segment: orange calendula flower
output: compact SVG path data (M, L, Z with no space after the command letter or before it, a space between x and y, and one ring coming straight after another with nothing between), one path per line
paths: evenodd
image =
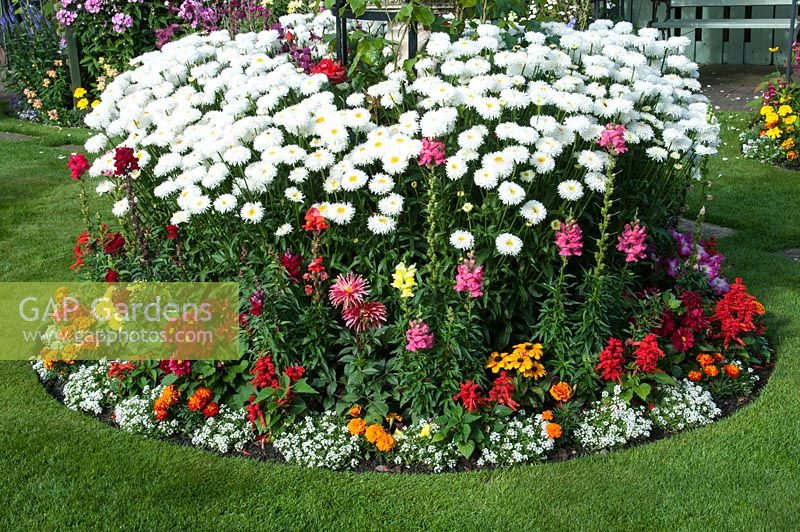
M697 355L696 359L699 364L703 367L710 365L714 363L714 359L713 356L703 353L705 354L701 354Z
M715 377L719 375L719 371L718 367L712 364L713 365L708 365L703 367L703 369L704 373L710 377Z
M549 439L556 439L562 437L562 429L560 425L556 423L548 423L546 427L547 433Z
M551 421L554 419L554 415L552 410L544 410L541 415L542 419L546 420L547 421Z
M381 435L386 434L382 426L377 424L373 424L366 427L364 434L367 441L371 443L375 443Z
M360 418L351 419L347 426L349 433L353 436L359 436L365 433L366 428L366 424L364 420Z
M362 414L362 409L360 405L356 404L349 409L349 415L352 417L358 417Z
M696 371L690 371L688 374L688 378L690 381L697 382L701 380L703 376L703 373L695 370Z
M387 452L391 450L395 445L395 441L393 437L387 433L383 432L377 439L376 444L377 449L382 452Z
M557 401L561 402L565 402L571 398L572 394L572 387L567 383L562 381L550 387L550 393L553 398Z
M737 379L740 375L740 368L736 365L731 363L727 364L723 367L723 370L728 377L732 379Z

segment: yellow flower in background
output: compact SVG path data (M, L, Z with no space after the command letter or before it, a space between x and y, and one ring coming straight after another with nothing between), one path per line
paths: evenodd
M97 106L101 103L100 100L96 100L98 99L94 100L90 103L91 108L95 108Z
M86 109L89 105L89 100L85 98L81 98L76 104L76 108L82 110Z
M795 143L793 138L788 138L782 142L781 147L784 150L788 150L792 148L793 148Z
M767 129L766 135L770 138L775 139L780 137L782 133L780 129L776 127L775 127L768 130Z
M759 112L762 116L767 114L774 113L774 108L770 105L766 105L762 106Z
M777 114L782 117L792 113L792 107L788 105L781 105L778 110Z
M780 118L777 114L773 113L769 113L765 116L765 120L768 124L773 122L777 122Z
M76 88L73 94L74 98L82 98L87 92L84 88L80 87Z
M797 119L797 115L789 115L784 118L783 121L784 124L791 125L795 123Z
M505 359L508 355L508 353L494 352L490 354L489 358L485 367L489 369L494 373L498 373L501 369L506 369L505 363Z
M779 47L769 47L768 50L771 53L776 53L779 51Z
M414 293L413 289L416 285L415 275L417 270L415 264L407 267L403 262L397 265L394 273L392 276L393 279L392 286L401 291L401 298L408 298L413 297Z

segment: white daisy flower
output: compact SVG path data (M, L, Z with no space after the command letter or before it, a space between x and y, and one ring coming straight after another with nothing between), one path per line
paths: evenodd
M394 179L387 175L379 173L380 174L375 174L369 183L369 190L374 194L379 195L383 195L391 191L395 184Z
M242 207L240 211L240 217L246 222L254 224L260 222L264 214L263 206L257 202L246 202Z
M252 156L250 149L244 146L239 145L237 146L232 146L223 153L222 157L224 161L233 166L242 166L250 160Z
M116 185L112 181L108 180L104 180L97 185L95 189L97 194L101 195L113 192L116 188Z
M502 203L506 205L516 205L522 202L525 197L525 192L523 188L517 184L510 181L505 181L498 187L498 196Z
M216 199L213 204L215 210L220 213L225 213L229 212L235 208L237 201L235 196L231 194L223 194Z
M482 168L475 172L474 181L477 186L489 190L494 189L498 183L498 177L496 172L487 168Z
M474 242L474 236L470 232L463 230L455 230L450 236L449 240L452 246L457 249L462 250L468 250L473 248Z
M281 237L285 236L289 234L293 231L293 229L292 225L288 223L285 223L278 227L278 228L275 232L276 237Z
M368 177L365 172L356 169L352 169L345 173L341 178L341 189L348 191L354 191L359 189L367 183Z
M555 161L552 156L538 151L531 155L530 163L534 166L535 171L540 174L545 174L551 172L555 167Z
M520 209L520 214L529 222L533 225L537 225L545 219L547 215L547 210L541 202L534 200L528 200Z
M378 203L378 208L381 213L387 216L397 216L403 211L404 199L400 194L392 193L381 199Z
M397 222L394 218L376 214L369 217L367 224L369 230L374 234L381 235L389 234L395 230Z
M584 194L584 189L580 182L573 180L565 180L558 185L558 193L561 198L570 201L578 201Z
M299 203L303 203L305 198L303 193L296 187L289 187L285 189L284 194L287 199L292 202Z
M171 217L170 222L173 225L179 225L188 221L191 216L191 212L184 210L175 212Z
M122 217L128 212L129 208L129 203L127 198L124 198L116 202L115 202L112 208L112 214L117 217Z
M517 256L522 249L523 243L520 238L510 233L502 233L497 237L495 242L498 253L507 256Z
M350 202L345 202L341 203L330 203L325 210L325 217L338 225L346 225L352 220L355 214L355 208Z

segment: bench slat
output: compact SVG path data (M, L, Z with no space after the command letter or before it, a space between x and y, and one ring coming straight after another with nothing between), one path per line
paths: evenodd
M739 6L791 6L792 0L671 0L671 8L682 7L716 7Z
M659 21L651 23L653 28L686 28L731 29L790 29L790 20L788 19L686 19ZM800 27L797 23L795 27Z

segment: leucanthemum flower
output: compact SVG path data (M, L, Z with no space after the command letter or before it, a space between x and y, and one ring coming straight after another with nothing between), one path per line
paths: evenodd
M387 216L397 216L403 211L404 199L400 194L392 193L381 199L378 203L378 208L381 213Z
M474 244L474 236L470 232L463 230L455 230L450 236L449 240L452 246L457 249L462 251L472 249Z
M547 214L547 210L541 202L534 200L530 200L523 205L520 209L520 215L533 225L537 225L545 219Z
M231 194L223 194L216 199L213 204L215 210L220 213L225 213L229 212L235 208L237 201L235 196Z
M522 250L523 244L522 240L518 237L510 233L503 233L498 235L495 241L497 251L500 255L509 256L517 256L520 252Z
M263 219L264 211L262 205L256 202L246 202L242 207L240 211L240 217L246 222L254 224L259 222Z
M374 175L370 181L368 186L370 191L374 194L379 195L383 195L391 191L395 184L394 179L387 175L378 173Z
M580 182L573 180L565 180L558 185L558 194L562 199L570 201L578 201L584 194L584 189Z
M303 203L304 199L304 194L296 187L289 187L285 189L284 194L287 199L292 202L299 203Z
M293 229L292 225L288 223L285 223L278 227L278 228L275 232L276 237L281 237L285 236L289 234L293 231Z
M510 181L505 181L498 187L498 196L501 202L506 205L516 205L522 202L525 197L525 192L523 188L517 184Z
M339 225L345 225L352 221L356 211L354 206L348 202L342 202L338 203L334 203L328 204L328 207L325 211L325 217L329 219L330 221Z
M396 228L397 223L395 218L381 215L373 215L368 218L367 227L373 233L379 235L384 235L393 232Z

